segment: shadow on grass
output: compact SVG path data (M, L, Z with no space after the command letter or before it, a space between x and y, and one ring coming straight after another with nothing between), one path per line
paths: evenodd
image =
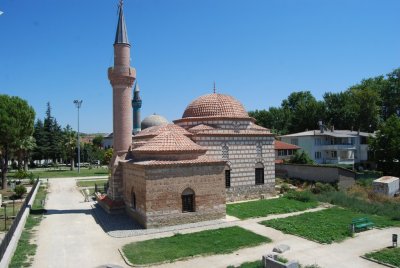
M41 215L45 213L46 213L47 210L45 209L31 209L30 212L30 214L35 215Z

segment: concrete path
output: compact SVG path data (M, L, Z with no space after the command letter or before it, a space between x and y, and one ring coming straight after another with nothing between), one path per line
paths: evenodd
M38 247L34 262L32 267L105 267L110 264L128 268L117 250L127 243L171 236L178 231L169 231L158 233L152 233L124 238L115 238L107 235L93 217L91 207L94 202L83 202L84 198L77 190L75 177L53 180L49 180L50 185L46 208L48 212L39 227L36 237L36 243ZM153 267L226 267L230 265L239 265L244 262L259 260L264 253L271 252L275 245L283 243L290 246L291 250L283 254L286 258L299 260L301 264L318 264L322 267L384 267L378 264L365 260L359 257L367 252L389 246L392 233L400 233L400 228L393 228L381 230L375 229L357 234L356 238L349 239L339 244L324 245L291 235L284 234L277 230L260 225L259 221L300 214L305 212L296 212L282 215L272 215L267 217L240 221L233 217L227 216L226 223L179 230L178 233L190 233L205 230L237 225L272 239L272 243L250 248L239 250L231 254L202 257ZM325 207L320 207L307 211L317 211Z
M104 233L102 229L96 222L91 213L91 206L90 202L84 202L83 196L77 191L75 179L69 178L65 179L49 180L49 192L46 207L48 211L41 223L36 234L37 253L32 267L42 268L47 267L95 267L108 264L126 266L117 249L123 244L130 242L113 239Z

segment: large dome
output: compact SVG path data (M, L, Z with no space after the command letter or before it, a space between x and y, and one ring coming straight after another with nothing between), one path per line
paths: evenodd
M195 117L213 117L236 118L249 118L248 114L245 109L243 105L237 100L231 96L222 94L213 93L201 96L188 105L184 112L182 118Z
M164 125L169 123L167 119L160 115L154 114L145 118L141 123L141 130L143 130L147 128L155 126Z

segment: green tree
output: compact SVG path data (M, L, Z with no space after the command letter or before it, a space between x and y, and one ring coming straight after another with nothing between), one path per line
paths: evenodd
M106 150L105 151L103 163L105 165L109 165L113 155L113 150L114 149L110 148Z
M400 176L400 168L399 164L400 158L400 118L396 115L392 115L383 123L379 127L376 133L375 137L370 138L369 141L370 149L373 153L374 157L378 164L378 168L386 174Z
M25 139L33 134L34 128L34 121L35 113L33 109L26 101L16 97L5 95L0 95L0 140L1 160L2 182L2 188L7 189L7 181L8 163L10 155L13 151L17 149L18 142Z
M289 163L296 164L314 164L314 162L305 151L301 150L301 152L297 151L296 151L295 155L294 155L290 158Z
M382 119L385 120L394 114L400 116L400 67L387 75L387 79L384 81L382 83L380 94L382 101Z
M93 138L92 143L93 145L99 148L102 148L103 136L101 135L97 135Z
M62 134L63 140L62 144L63 146L63 154L69 161L71 165L71 170L74 170L75 163L76 149L77 141L76 136L76 132L72 130L72 129L68 124L64 129Z
M299 132L307 130L316 129L318 125L318 121L325 119L325 107L323 102L316 100L310 91L301 91L299 92L294 92L289 95L287 99L283 100L281 105L283 109L288 109L291 115L290 117L289 132Z
M36 146L36 142L34 137L33 136L29 136L25 138L19 141L18 141L17 145L16 154L18 158L18 168L20 171L23 167L26 172L28 170L28 166L30 153L34 150ZM24 166L21 165L23 164Z
M323 97L326 109L326 116L325 123L330 126L334 126L337 129L351 129L355 127L355 122L357 117L356 113L353 109L353 105L351 96L349 92L345 91L346 92L333 93L329 92L325 93Z
M256 119L256 124L267 128L271 130L271 132L280 135L288 134L288 130L290 121L290 114L291 116L290 110L282 108L270 107L268 111L262 110L250 111L249 114L252 117Z
M351 97L352 105L351 109L355 112L356 116L355 121L355 128L363 131L372 132L376 129L380 121L380 110L381 106L380 87L379 78L373 78L364 80L358 85L353 86L348 90Z

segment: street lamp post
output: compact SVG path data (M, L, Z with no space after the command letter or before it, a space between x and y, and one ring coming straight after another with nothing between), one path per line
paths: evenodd
M78 154L78 173L80 173L80 138L79 121L79 111L81 107L82 101L83 100L74 100L74 102L73 102L75 105L78 111L78 127L77 138Z

